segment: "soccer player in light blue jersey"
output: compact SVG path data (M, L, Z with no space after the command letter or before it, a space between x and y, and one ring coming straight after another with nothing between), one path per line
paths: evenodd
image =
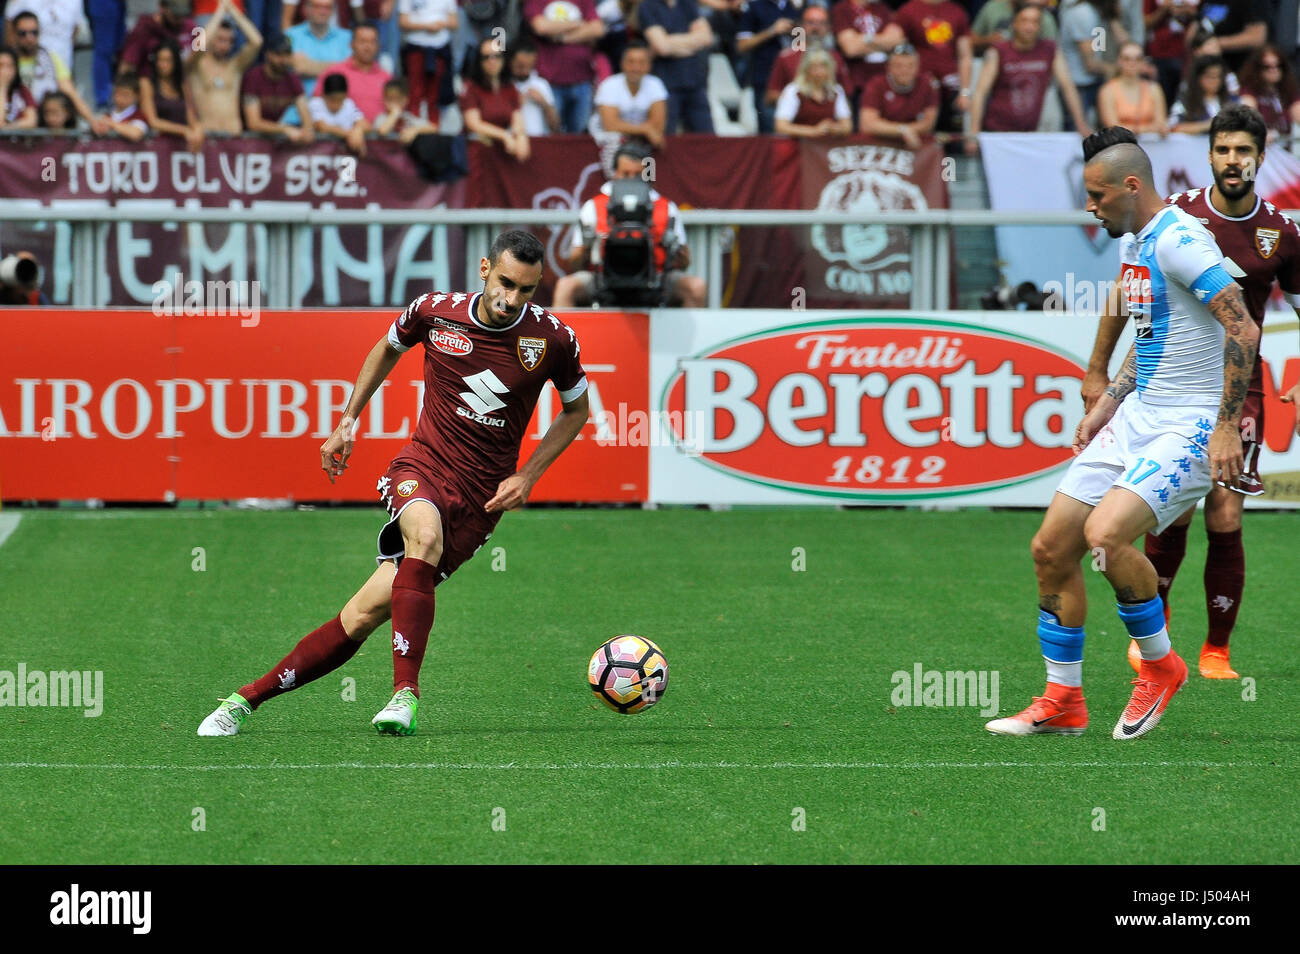
M1206 228L1194 217L1166 202L1155 186L1148 155L1131 141L1106 146L1106 129L1085 140L1087 208L1121 244L1122 304L1135 322L1136 339L1120 371L1078 426L1074 441L1075 458L1057 490L1032 545L1039 590L1038 636L1047 668L1047 689L1023 712L987 723L989 732L1010 735L1083 733L1089 719L1081 687L1086 597L1080 559L1089 554L1115 590L1119 617L1140 648L1142 662L1130 699L1112 733L1116 740L1139 738L1158 724L1170 699L1186 683L1188 668L1170 645L1154 567L1133 541L1151 530L1161 532L1219 481L1231 484L1243 470L1243 451L1239 423L1258 347L1259 329L1249 315L1241 290L1222 266L1222 255Z

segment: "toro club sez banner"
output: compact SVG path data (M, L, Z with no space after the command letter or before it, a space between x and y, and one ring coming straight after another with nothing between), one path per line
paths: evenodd
M52 228L3 225L0 241L6 251L31 250L46 269L46 293L56 305L71 302L72 263L69 225L58 221L60 206L112 205L122 211L120 220L105 226L98 263L108 302L115 305L151 305L156 282L213 280L268 283L266 227L248 224L248 208L290 206L349 209L430 209L429 223L406 226L371 225L296 229L295 305L402 305L432 287L451 287L464 273L461 229L434 230L437 207L462 208L465 183L434 184L418 177L414 163L400 143L372 140L360 159L338 144L324 141L305 146L256 138L209 140L198 155L170 136L137 143L46 137L0 142L0 177L6 202L51 207ZM179 225L132 223L131 210L183 207L229 208L229 223Z
M348 471L332 485L320 468L319 446L337 425L363 359L395 318L395 311L264 312L246 327L238 317L158 317L144 311L62 312L51 309L4 310L5 347L0 350L0 495L6 500L101 499L111 501L155 501L257 497L331 501L376 501L375 482L414 430L423 399L423 349L403 358L362 414ZM590 388L591 419L572 446L550 468L533 491L532 500L632 502L648 499L647 445L621 424L646 417L648 326L647 316L588 312L565 318L579 337ZM552 384L545 385L520 453L526 460L562 406Z

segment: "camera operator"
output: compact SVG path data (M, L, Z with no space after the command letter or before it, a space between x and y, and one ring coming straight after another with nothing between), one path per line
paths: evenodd
M42 274L38 261L32 253L24 251L4 256L0 261L0 306L26 306L49 305L48 299L40 289Z
M585 202L580 211L580 228L564 266L572 272L556 281L553 308L590 305L594 300L603 305L631 304L644 306L665 305L703 308L707 301L707 285L700 277L683 274L691 259L676 204L657 193L642 178L646 153L634 145L624 145L614 156L614 179L603 186L599 195ZM646 229L653 245L652 260L646 263L645 278L626 279L614 290L608 241L613 225L628 222L620 217L620 204L625 197L639 206L644 214L641 221L630 223ZM619 202L610 203L618 184Z

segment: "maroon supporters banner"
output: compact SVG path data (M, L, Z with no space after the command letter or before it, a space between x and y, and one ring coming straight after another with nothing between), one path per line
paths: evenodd
M947 188L942 176L942 147L931 141L916 152L865 138L855 142L817 140L801 144L801 183L803 207L841 213L934 209L947 207ZM813 226L803 257L809 302L819 307L850 307L907 308L912 285L909 229L904 226L864 225Z
M60 206L106 205L122 209L121 220L104 226L99 273L107 284L110 305L150 304L156 298L155 282L173 282L178 271L185 281L268 282L266 228L249 224L246 209L281 205L347 209L463 207L465 183L435 184L421 178L403 145L387 141L368 141L366 157L356 157L336 143L323 141L307 146L256 138L209 140L198 154L189 152L181 141L165 136L145 143L46 137L8 140L0 150L0 177L6 201L25 200L51 206L52 229L6 224L0 237L5 250L32 250L45 268L45 290L55 304L71 301L72 262L69 226L58 221ZM435 231L430 224L396 227L366 226L295 228L295 305L401 305L432 287L458 286L464 271L462 230ZM130 221L132 209L153 209L189 206L229 208L231 224L141 224Z
M721 137L687 135L670 137L665 148L654 153L653 186L683 208L759 209L825 209L836 212L948 207L940 147L931 143L915 154L861 136L827 141L798 141L777 137ZM733 229L724 259L724 307L778 307L799 302L808 307L906 307L910 285L907 229L878 226L811 228L754 227ZM470 145L470 206L573 210L575 222L581 203L595 195L605 180L594 141L581 135L533 139L531 159L521 164L498 149ZM538 228L548 245L544 301L572 239L571 228ZM707 255L708 249L692 248L693 257Z

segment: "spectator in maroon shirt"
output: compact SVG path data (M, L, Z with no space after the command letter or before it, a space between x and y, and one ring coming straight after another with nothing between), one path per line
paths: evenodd
M1154 66L1167 102L1173 102L1177 96L1188 51L1187 44L1188 32L1197 15L1198 5L1197 0L1143 0L1143 11L1146 34L1146 51Z
M539 75L550 83L562 123L562 133L586 133L592 110L593 82L595 76L593 48L605 35L607 27L596 11L594 0L525 0L524 16L537 38Z
M783 90L775 108L775 132L779 135L806 138L848 135L852 127L850 108L846 92L835 79L833 61L827 51L813 50L807 52L801 61L794 81Z
M302 82L294 73L292 43L287 36L282 35L275 38L267 49L265 62L252 68L244 77L242 85L242 104L247 132L283 135L291 142L307 144L315 140L311 123L302 121L302 117L311 115Z
M155 50L166 40L170 38L183 51L190 51L197 27L195 21L190 18L192 0L160 0L157 14L142 15L124 42L119 61L118 74L131 73L141 76L148 76L151 69L150 59Z
M35 128L38 121L38 111L36 102L20 78L18 72L18 56L12 48L0 48L0 128L6 129Z
M175 41L169 38L161 43L151 56L150 76L140 77L140 110L147 123L156 133L184 138L190 151L198 153L201 149L205 138L203 129L197 119L182 66L180 50Z
M1240 72L1240 102L1259 111L1268 129L1268 141L1272 142L1280 136L1290 136L1294 125L1300 125L1300 88L1289 62L1273 44L1267 44L1248 58Z
M504 73L505 53L496 37L487 37L479 43L475 54L467 58L465 84L459 103L466 131L488 145L500 140L506 152L522 163L530 156L530 144L525 129L520 96L514 84Z
M850 85L846 87L854 108L860 104L862 92L871 79L884 74L888 52L906 39L902 28L894 22L894 12L880 0L841 0L830 10L836 44L849 65Z
M937 78L942 86L938 128L947 131L961 131L962 115L969 109L973 51L968 15L963 7L949 0L909 0L895 13L895 21L903 30L908 40L919 52L921 69Z
M940 88L937 79L921 70L919 54L911 44L900 44L889 53L885 73L872 79L863 91L859 129L861 133L881 138L901 140L908 149L917 150L925 139L933 133L939 112Z
M836 47L836 42L831 32L831 13L824 7L812 2L805 2L800 21L803 32L801 43L781 52L776 59L767 87L765 99L768 105L774 106L782 90L795 79L800 62L806 50L823 49L830 53L836 65L836 81L847 91L851 91L853 87L850 70L843 56Z
M978 135L981 131L998 132L1032 132L1038 129L1045 98L1054 78L1078 131L1084 138L1091 133L1084 114L1083 105L1064 58L1056 43L1041 36L1042 8L1033 4L1025 4L1016 11L1011 24L1011 40L994 40L984 55L982 68L970 111L971 129L965 140L966 153L973 154L978 151Z

